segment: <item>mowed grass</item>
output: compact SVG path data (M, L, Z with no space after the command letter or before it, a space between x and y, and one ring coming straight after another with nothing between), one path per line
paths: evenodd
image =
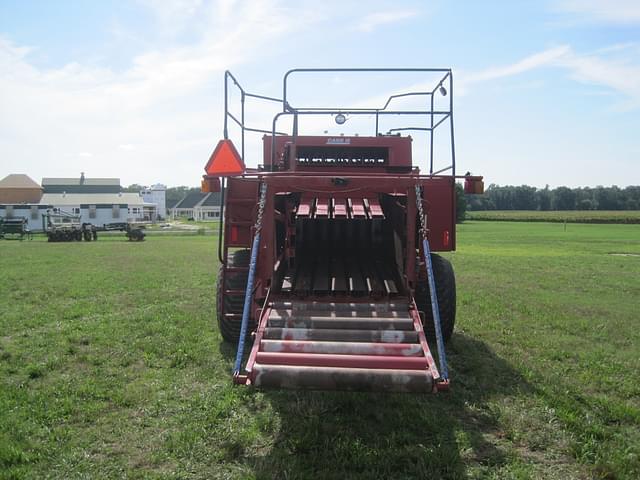
M610 224L640 224L640 211L543 211L511 210L489 210L487 211L466 211L466 218L470 220L501 221L553 222Z
M129 243L120 238L105 238L93 243L0 242L0 478L558 478L634 479L640 476L640 347L639 337L640 227L632 225L568 225L489 222L467 222L459 228L458 252L451 254L458 280L458 325L448 350L453 387L451 393L432 396L327 392L258 391L230 385L234 348L223 344L214 322L216 253L216 237L149 237L145 243Z

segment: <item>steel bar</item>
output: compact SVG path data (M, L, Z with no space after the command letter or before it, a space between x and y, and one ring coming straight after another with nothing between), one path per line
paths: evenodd
M329 309L320 309L316 310L308 309L305 310L288 308L280 308L273 306L270 318L275 319L279 318L284 319L292 318L307 319L314 319L316 318L327 319L338 318L336 319L353 318L378 319L409 319L410 317L407 310L383 310L377 311L374 309L365 309L341 310L333 311Z
M252 372L253 384L258 387L276 388L369 391L410 392L421 393L433 393L434 385L433 379L427 370L385 370L381 369L312 367L300 366L266 365L256 364Z
M359 368L395 369L420 370L429 368L425 357L376 356L362 355L316 354L294 353L280 353L264 352L258 351L255 362L260 364L283 365L308 366L326 367Z
M368 302L300 302L278 301L274 301L269 305L276 310L282 309L296 311L310 311L317 312L321 311L338 312L349 312L353 311L362 312L402 312L406 317L409 307L409 303L401 301L372 303Z
M423 356L422 346L417 343L388 343L366 342L348 342L277 340L266 339L261 341L260 350L266 352L301 353L326 354L365 355L388 356L409 356L416 357Z
M368 330L360 329L356 330L350 329L318 329L296 328L266 327L264 334L264 339L299 340L332 341L353 341L393 343L415 343L419 341L418 333L414 331L398 330Z
M353 317L308 317L304 318L284 317L286 318L272 316L269 319L268 327L306 328L352 329L376 330L377 329L413 330L413 325L411 319L403 318L404 319Z

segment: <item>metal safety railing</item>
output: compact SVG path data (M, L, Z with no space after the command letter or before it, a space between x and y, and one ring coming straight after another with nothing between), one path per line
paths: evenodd
M420 186L416 184L416 199L419 218L421 226L420 231L422 238L422 242L428 281L436 341L438 352L440 374L442 380L448 381L448 370L442 332L440 313L434 276L430 249L427 235L426 220L422 204L422 196Z
M274 137L278 135L291 135L295 139L298 135L298 117L310 115L351 115L356 116L373 115L375 119L375 127L374 132L376 136L380 134L380 119L384 116L408 115L426 117L425 125L390 128L386 133L396 133L406 131L428 132L429 138L428 145L429 175L437 175L450 170L451 175L455 175L455 152L453 110L453 77L451 69L439 68L301 68L288 70L283 77L282 99L247 92L229 71L225 71L224 94L224 139L229 138L229 120L240 128L240 149L241 157L245 162L245 134L249 132L268 134ZM395 93L389 96L383 105L370 108L347 108L338 106L322 107L310 105L292 105L289 96L293 76L314 73L423 73L437 75L432 88L414 92ZM246 120L245 102L247 98L252 98L280 104L282 109L273 117L271 129L255 128L247 125ZM449 120L451 163L434 172L434 132L442 125ZM391 109L395 100L408 97L426 97L426 108L395 110ZM230 82L240 91L240 110L239 117L231 113L229 104ZM278 120L288 116L294 117L290 134L277 130ZM435 110L435 99L437 92L444 96L449 95L448 105L440 110ZM271 164L274 164L276 144L272 139L271 146Z

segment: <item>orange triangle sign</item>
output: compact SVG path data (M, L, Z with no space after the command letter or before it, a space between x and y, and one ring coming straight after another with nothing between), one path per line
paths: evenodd
M231 140L225 139L219 141L205 168L207 175L216 177L239 175L243 173L245 169L244 163L241 158Z

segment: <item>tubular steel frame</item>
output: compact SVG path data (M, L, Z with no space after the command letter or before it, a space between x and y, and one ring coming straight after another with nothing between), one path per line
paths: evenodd
M428 117L428 127L415 126L392 128L388 132L415 131L429 132L429 175L436 175L451 169L451 175L455 177L455 152L453 110L453 78L451 69L437 68L300 68L287 71L283 78L282 99L247 92L229 70L225 71L224 90L224 138L229 139L228 127L230 118L241 130L241 158L245 160L245 132L269 134L273 137L288 134L277 130L277 121L284 116L293 116L293 125L291 136L295 139L298 135L298 117L302 115L375 115L375 136L379 135L379 121L381 116L396 115L420 115ZM352 108L305 106L292 107L288 97L290 77L295 74L326 73L434 73L443 75L435 83L434 87L429 91L409 92L390 95L383 106L376 108ZM250 127L245 124L245 101L247 97L282 104L282 111L274 115L271 130ZM448 119L450 126L450 143L451 165L434 172L434 131ZM422 110L390 110L389 108L395 99L416 96L427 96L429 108ZM240 93L240 119L229 111L229 94L230 80ZM434 110L434 95L447 84L449 98L448 109ZM275 141L271 142L271 164L275 162Z

